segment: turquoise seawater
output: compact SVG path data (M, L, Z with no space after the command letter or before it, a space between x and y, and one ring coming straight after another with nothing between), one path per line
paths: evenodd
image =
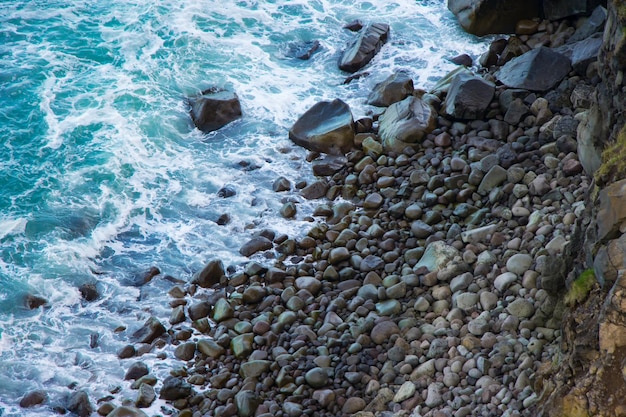
M281 1L151 0L3 0L0 4L0 416L55 415L54 406L63 406L72 389L86 389L94 403L119 385L122 391L116 398L135 398L122 376L133 359L120 362L115 353L128 342L128 335L152 314L167 324L169 282L159 278L141 288L134 285L136 277L154 266L169 275L186 280L209 260L217 257L236 267L246 261L237 251L251 234L265 227L295 236L310 226L311 203L301 202L297 220L283 221L277 213L285 196L299 200L297 193L279 195L271 191L272 182L281 175L294 182L312 179L310 165L304 161L305 152L288 142L287 130L301 114L318 101L340 98L349 103L356 118L373 111L364 102L371 88L396 70L409 70L417 87L427 88L454 66L444 59L466 52L476 56L485 49L485 41L463 34L442 1L390 0L355 2L348 0ZM341 27L354 19L383 22L391 25L391 38L366 70L372 74L344 86L346 75L336 68L340 53L355 35ZM186 98L214 85L233 88L241 99L244 118L210 134L202 134L190 121ZM48 405L23 411L17 404L25 392L42 388L50 394ZM152 352L141 357L160 378L178 364L167 348L165 361ZM306 62L291 56L292 47L317 40L322 47ZM102 297L89 304L80 298L79 285L96 282ZM48 305L28 311L23 300L28 293L47 299ZM227 184L238 192L231 198L220 198L216 192ZM223 213L231 214L231 224L218 227L216 220ZM151 416L162 412L159 400L147 411ZM94 334L99 336L97 346L89 346ZM128 332L114 331L124 325Z

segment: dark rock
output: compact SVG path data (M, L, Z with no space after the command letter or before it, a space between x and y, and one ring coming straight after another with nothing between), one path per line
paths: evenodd
M448 9L458 18L460 25L468 32L480 36L488 34L509 33L514 33L518 21L522 19L531 19L540 15L540 4L539 0L520 1L516 0L448 0Z
M144 412L136 408L132 407L125 406L116 407L116 408L105 416L109 417L148 417Z
M587 68L591 63L596 61L603 41L602 34L601 32L590 37L574 43L569 43L553 50L562 54L570 59L572 64L572 68L579 74L584 76L586 74Z
M334 174L346 166L347 162L347 158L340 156L327 156L326 158L315 160L312 164L312 168L314 175L319 176L330 176Z
M369 25L362 30L359 35L349 47L344 52L339 62L339 68L344 71L354 73L369 63L374 56L387 41L389 33L389 25L382 23L375 23Z
M150 407L156 398L156 394L154 389L150 384L142 383L139 388L137 398L134 404L139 408L145 408Z
M461 54L450 59L450 61L458 65L462 65L467 67L471 67L473 64L473 59L467 54Z
M328 190L328 183L325 181L317 181L310 184L305 187L301 190L301 194L304 198L308 200L317 199L321 198L325 196Z
M117 355L119 359L124 359L129 358L135 356L136 352L134 346L130 345L126 345L118 351Z
M243 245L241 247L239 251L242 256L246 256L248 257L258 252L272 249L273 246L272 241L262 236L254 237Z
M517 98L511 102L507 109L504 117L504 121L510 124L517 125L530 111L529 107L525 105L521 99Z
M48 303L48 301L44 298L31 294L27 294L24 299L25 305L28 309L35 309Z
M279 177L273 182L272 187L273 191L277 192L288 191L291 189L291 184L289 180L287 178L283 177Z
M482 119L495 93L495 85L485 79L466 73L460 73L453 78L446 98L442 106L445 114L458 119Z
M554 21L563 19L569 17L588 14L595 7L600 4L600 0L543 0L543 7L544 17L549 20Z
M413 81L407 73L403 71L400 71L393 74L383 81L375 86L372 92L368 95L367 103L374 106L383 107L387 107L396 102L400 101L413 94L414 88Z
M231 219L229 214L227 213L223 213L225 214L220 215L218 219L216 221L217 224L222 226L227 224L230 223Z
M148 374L149 372L148 366L143 362L139 361L132 364L129 368L125 375L124 380L135 380L143 376Z
M163 385L160 392L159 398L169 401L174 401L180 399L189 397L192 392L192 386L179 377L169 376L163 381Z
M347 153L354 145L355 128L352 114L348 105L339 99L336 99L331 102L319 102L301 116L289 131L289 137L295 143L309 150L329 154L338 155Z
M207 317L211 311L211 304L206 301L199 301L194 303L190 306L188 310L189 318L193 321L197 320L201 318Z
M540 47L513 59L501 68L496 74L497 79L508 87L515 88L525 89L533 91L545 91L551 89L565 77L569 71L571 66L568 58L561 54L545 47Z
M306 60L310 59L312 55L320 49L320 42L316 40L312 40L312 41L293 43L289 45L287 55L290 57L296 58L302 60Z
M224 198L228 198L236 195L237 193L235 188L231 185L227 185L223 187L217 192L218 197Z
M359 20L353 20L342 27L353 32L357 32L361 30L364 26L362 22Z
M89 399L88 394L84 391L77 391L71 395L69 399L67 408L72 412L81 417L87 417L91 415L94 411Z
M600 32L603 28L607 19L607 9L601 6L597 6L593 11L591 15L576 31L568 40L568 43L572 43L580 41L585 39L597 32Z
M242 116L241 106L238 97L234 92L218 88L212 88L202 92L200 95L190 100L191 108L191 116L194 123L202 132L210 132L216 130L237 119Z
M414 96L410 96L403 100L389 106L379 118L379 135L383 141L383 145L388 149L392 149L395 147L394 142L401 142L400 146L403 148L411 144L420 143L422 139L435 128L437 113L431 105Z
M132 336L133 341L137 343L145 343L150 344L158 337L165 333L165 329L158 319L154 317L150 317L139 330L136 331Z
M259 396L253 391L248 390L244 390L239 392L235 396L235 404L237 408L237 415L240 417L250 417L254 416L256 411L260 404Z
M82 298L89 302L97 300L99 297L99 293L97 289L96 283L85 283L79 287L79 291L81 294Z
M47 402L48 396L46 392L41 390L35 390L37 391L32 391L26 394L20 401L19 405L23 408L28 408L37 406Z
M209 288L216 284L220 282L221 278L225 273L223 264L221 260L210 260L207 264L200 272L194 275L191 282L200 286L204 288Z
M184 343L177 346L174 352L174 356L179 359L184 361L188 361L194 358L196 347L196 343L192 342Z

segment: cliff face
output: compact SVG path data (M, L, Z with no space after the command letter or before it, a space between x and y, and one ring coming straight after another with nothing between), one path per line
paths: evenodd
M586 269L598 281L588 295L584 293L563 316L561 343L550 363L545 363L535 379L535 389L542 393L540 410L543 416L604 416L609 417L626 415L626 284L626 183L623 166L626 159L626 134L623 130L626 92L624 73L626 69L626 5L620 0L611 0L607 6L608 14L602 46L597 65L600 78L595 91L594 102L589 111L582 115L577 139L579 155L588 173L595 176L596 186L588 200L588 224L580 222L578 235L573 246L575 268L579 271ZM569 281L569 295L576 289L577 281L583 277Z

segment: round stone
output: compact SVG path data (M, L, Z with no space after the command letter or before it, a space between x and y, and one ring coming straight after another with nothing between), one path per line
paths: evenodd
M308 371L305 375L305 380L311 387L316 388L320 388L324 386L328 383L328 375L326 371L319 367L317 367Z
M347 414L353 414L358 412L364 409L366 405L366 403L364 399L360 397L351 397L347 399L342 408L342 413Z
M533 259L531 255L522 253L519 253L512 256L507 260L506 265L508 271L520 276L524 274L530 267L532 263Z

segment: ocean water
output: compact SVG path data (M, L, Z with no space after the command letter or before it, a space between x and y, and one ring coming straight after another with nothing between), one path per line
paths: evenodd
M236 268L246 261L237 250L255 232L266 227L296 237L308 228L313 203L301 202L296 220L281 220L278 211L285 197L299 199L297 192L276 194L270 189L276 177L285 176L293 183L313 179L305 151L290 143L287 131L300 115L318 101L340 98L349 103L356 119L373 111L364 101L372 87L398 69L410 72L416 87L427 89L455 66L445 59L465 52L476 57L486 49L486 40L463 34L443 1L383 0L356 2L349 0L251 0L233 1L203 0L1 0L0 5L0 416L52 416L74 389L86 389L93 403L120 388L117 399L136 397L122 377L134 359L118 360L116 353L146 318L153 314L166 324L170 313L167 292L172 284L161 277L166 274L186 281L210 259L219 258ZM371 74L345 85L346 74L337 69L337 58L355 35L341 27L354 19L390 24L390 40L365 70ZM215 85L235 89L242 103L244 117L209 135L196 130L191 122L186 98ZM160 379L179 364L167 348L140 357ZM48 391L48 405L23 411L18 404L24 393L37 389ZM293 58L292 48L317 40L322 47L307 61ZM102 296L91 304L81 299L79 285L95 282ZM135 285L138 277L155 265L163 274L142 287ZM27 293L47 299L47 305L29 311L24 305ZM236 196L220 198L217 191L228 185L236 190ZM147 412L150 416L164 412L159 400ZM232 221L221 227L215 221L226 212ZM160 351L169 359L156 358Z

